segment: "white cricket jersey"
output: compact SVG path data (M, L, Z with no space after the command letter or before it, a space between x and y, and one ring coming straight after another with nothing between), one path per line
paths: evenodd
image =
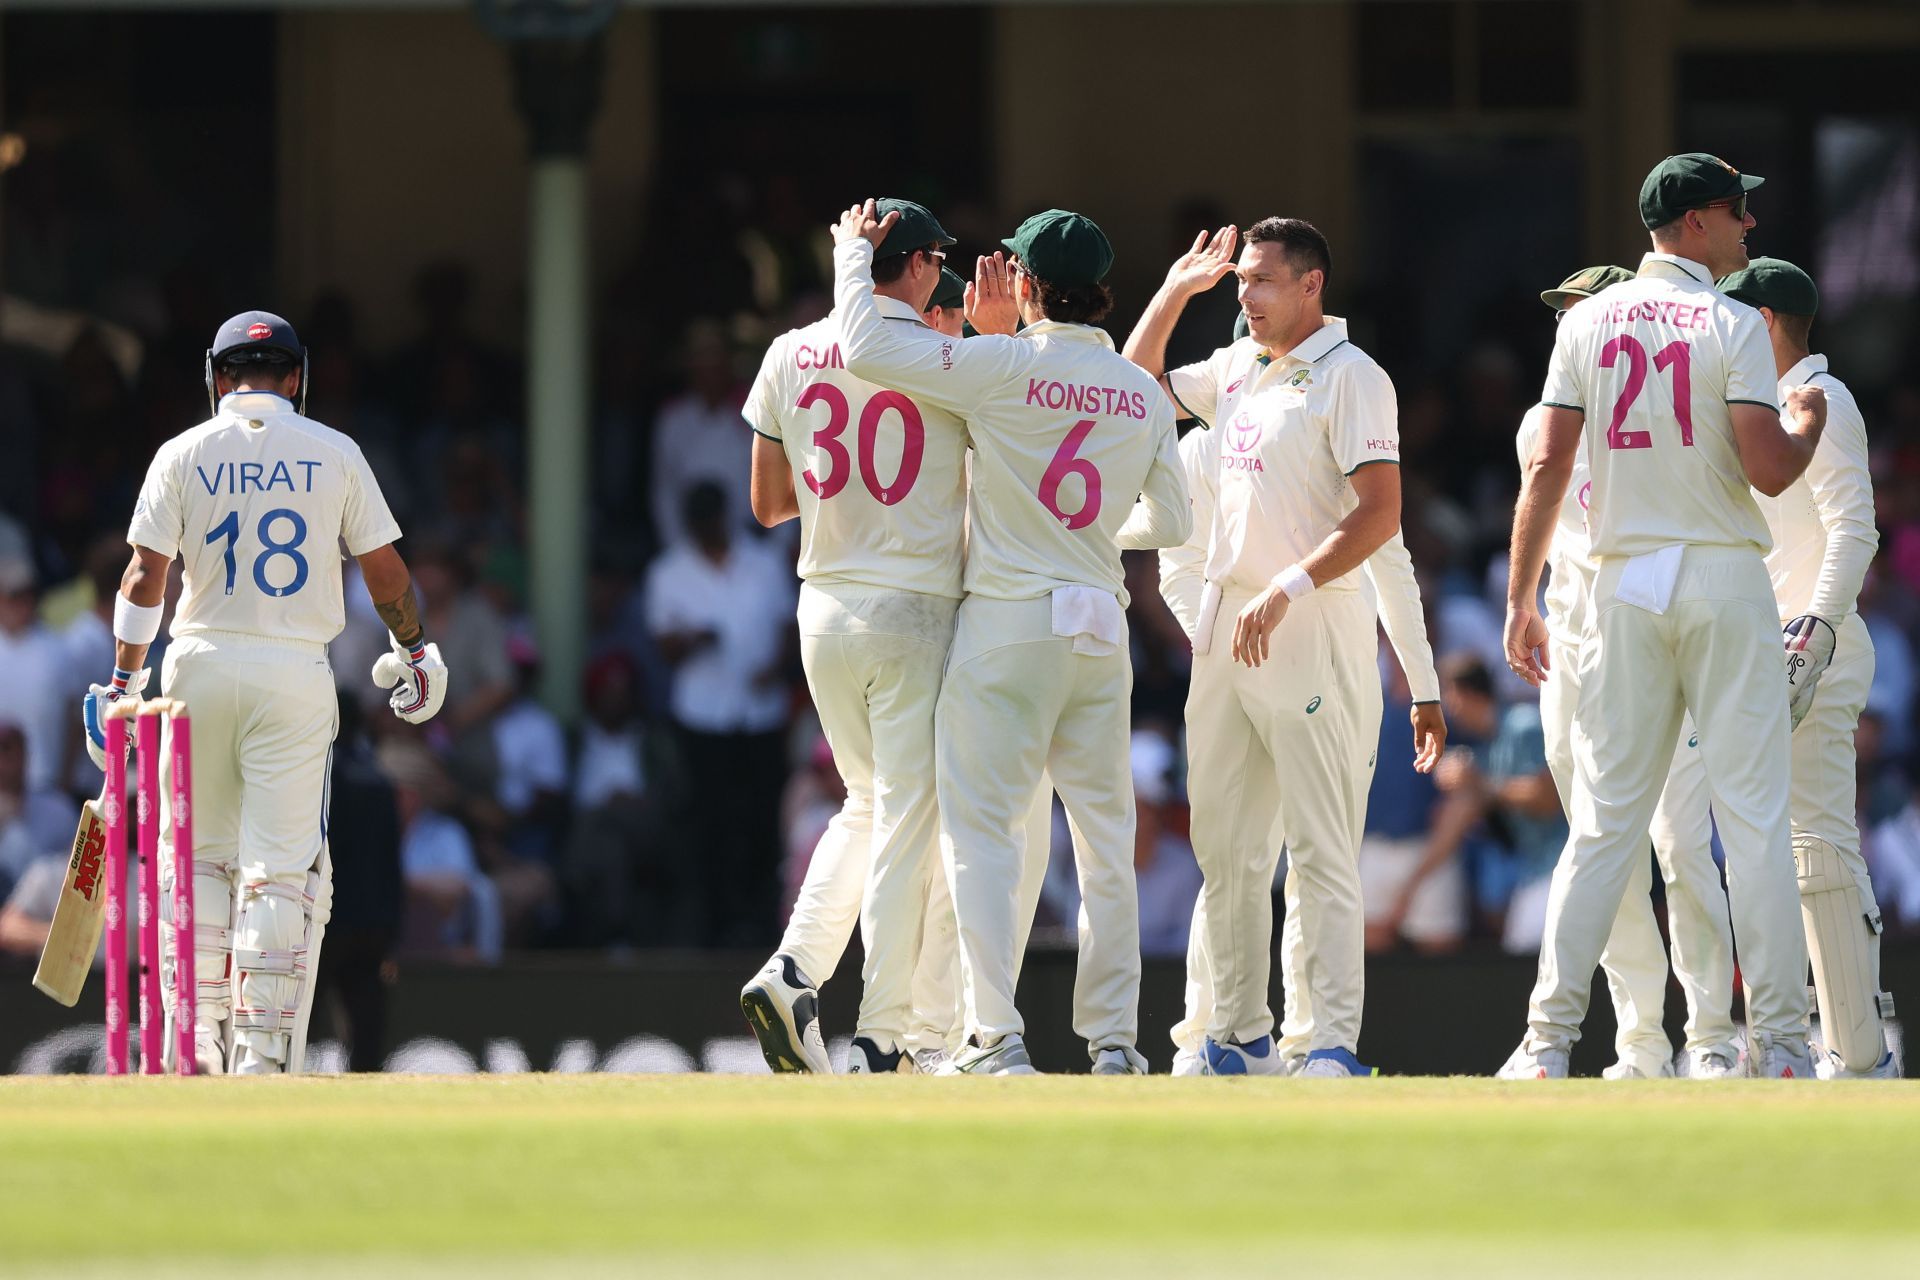
M1092 326L1043 321L1028 326L1017 336L986 335L960 340L881 314L871 287L872 245L861 238L835 247L837 312L848 365L855 372L964 417L973 449L965 591L1005 601L1037 598L1063 586L1084 585L1108 590L1126 604L1119 537L1139 498L1148 518L1135 520L1127 545L1170 546L1188 535L1191 517L1171 410L1152 377L1117 353L1108 334Z
M358 445L347 436L299 415L283 397L263 392L235 392L221 399L216 417L170 440L158 451L144 482L128 533L129 542L183 561L184 591L169 632L174 638L215 631L326 644L343 629L342 550L356 557L398 540L401 532Z
M1167 372L1168 385L1183 408L1221 433L1219 489L1206 576L1229 594L1254 594L1266 588L1281 571L1309 556L1358 504L1348 476L1368 462L1399 463L1397 405L1391 381L1380 367L1348 340L1346 320L1325 316L1321 329L1285 355L1272 359L1254 339L1243 338L1205 361ZM1321 585L1321 590L1358 590L1357 572Z
M1583 430L1565 496L1561 503L1547 558L1550 579L1545 593L1546 621L1549 628L1561 642L1576 643L1585 632L1590 616L1596 568L1592 559L1588 529L1588 508L1593 487L1587 453L1592 433ZM1546 406L1537 404L1526 412L1516 438L1516 451L1523 472L1538 445Z
M776 338L767 353L742 413L756 432L781 443L793 471L801 525L800 578L820 583L840 583L958 598L962 592L963 528L966 506L966 430L957 416L936 404L859 378L847 369L837 315ZM876 298L878 310L889 322L916 325L933 334L911 307L892 298Z
M1864 418L1848 387L1828 372L1827 357L1815 353L1798 362L1779 379L1777 390L1782 403L1791 388L1810 383L1823 389L1828 404L1825 429L1806 472L1776 498L1754 493L1772 536L1773 548L1766 559L1782 622L1810 612L1837 626L1853 609L1878 542Z
M1180 441L1179 452L1187 480L1193 515L1193 531L1183 543L1159 552L1160 593L1191 642L1195 638L1203 606L1206 580L1205 573L1219 478L1221 433L1210 428L1191 429ZM1417 579L1401 533L1398 529L1364 564L1366 579L1371 585L1375 607L1407 678L1413 702L1438 701L1439 685Z
M1778 410L1770 342L1759 312L1716 291L1706 266L1670 255L1649 253L1636 279L1609 287L1567 314L1560 326L1541 401L1584 413L1592 481L1589 526L1594 557L1636 556L1681 543L1769 549L1768 529L1749 487L1732 430L1730 406L1742 402Z

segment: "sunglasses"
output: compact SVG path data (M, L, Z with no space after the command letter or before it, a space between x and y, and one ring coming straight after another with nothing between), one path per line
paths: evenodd
M1748 194L1743 192L1740 196L1727 200L1714 201L1698 207L1701 208L1717 208L1724 207L1729 209L1736 220L1744 221L1747 213L1748 201Z

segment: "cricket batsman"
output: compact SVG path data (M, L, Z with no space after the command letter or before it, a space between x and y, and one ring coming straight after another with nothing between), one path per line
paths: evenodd
M1073 826L1083 901L1074 1019L1099 1075L1145 1073L1136 1045L1140 972L1128 703L1132 682L1120 546L1174 546L1190 532L1190 517L1171 413L1139 370L1120 358L1097 323L1112 306L1103 281L1114 256L1104 233L1082 215L1055 209L1030 217L1005 243L1014 260L984 262L977 275L971 320L982 336L960 341L885 317L874 296L870 263L897 220L869 203L849 209L835 228L836 304L850 369L962 416L974 447L965 589L935 720L938 787L962 957L968 1038L953 1064L960 1073L1031 1074L1013 989L1021 921L1022 844L1017 829L1048 773Z
M160 686L165 696L187 703L194 725L194 883L197 1067L208 1073L293 1074L302 1071L317 963L332 896L326 830L328 771L338 706L326 646L344 627L340 548L357 559L375 608L393 635L393 648L372 669L398 718L417 724L432 718L445 697L447 672L436 645L426 641L407 568L393 544L401 535L361 450L351 439L304 416L307 358L290 323L256 310L222 323L206 356L205 375L213 417L161 446L143 483L127 535L133 551L115 606L116 667L108 684L91 686L81 709L91 751L103 763L103 705L143 694L149 677L142 664L158 629L170 563L183 560L184 589L172 627Z
M1712 859L1710 804L1697 736L1689 719L1681 726L1671 768L1649 829L1666 886L1673 966L1688 1006L1685 1048L1689 1078L1721 1078L1735 1073L1739 1050L1730 1008L1734 978L1732 931L1719 872ZM1590 554L1587 512L1591 485L1587 454L1591 439L1583 438L1547 551L1549 581L1544 600L1553 675L1540 689L1540 712L1548 766L1565 812L1571 814L1573 720L1579 691L1578 655L1591 618L1595 564ZM1669 956L1650 902L1652 861L1637 857L1601 961L1616 1016L1616 1061L1602 1073L1609 1079L1673 1076L1673 1048L1663 1027ZM1583 269L1540 296L1561 322L1596 293L1635 278L1627 268L1603 265ZM1515 443L1523 469L1536 448L1545 407L1536 405L1524 416Z
M1747 984L1751 1053L1758 1075L1809 1078L1805 942L1800 931L1787 815L1789 711L1772 588L1763 558L1771 539L1750 488L1778 496L1806 470L1825 424L1825 398L1818 388L1795 387L1787 395L1785 426L1764 321L1752 308L1719 294L1713 281L1745 265L1749 194L1763 182L1710 155L1692 152L1660 161L1642 185L1639 211L1653 243L1632 281L1613 286L1575 309L1560 327L1543 394L1539 442L1525 470L1514 522L1505 645L1511 669L1536 686L1551 678L1550 632L1534 608L1538 582L1589 414L1597 420L1589 447L1593 620L1579 652L1569 841L1552 877L1546 928L1525 1037L1500 1074L1528 1078L1564 1077L1586 1008L1590 981L1645 841L1684 715L1692 713L1727 856L1733 927Z

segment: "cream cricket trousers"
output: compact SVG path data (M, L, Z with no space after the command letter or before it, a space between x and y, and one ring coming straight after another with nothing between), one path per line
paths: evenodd
M223 633L203 633L178 638L168 648L161 677L164 694L187 703L193 732L192 804L197 1022L216 1039L228 1040L244 1065L300 1069L324 925L330 915L331 879L326 836L330 759L338 718L337 694L323 645ZM171 758L163 754L161 873L171 887ZM162 933L168 975L172 974L171 929Z
M1697 736L1690 716L1683 719L1670 769L1648 830L1666 888L1673 971L1681 985L1687 1005L1686 1050L1737 1050L1731 1005L1734 977L1732 934L1725 891L1711 853L1711 801ZM1668 973L1668 943L1662 939L1650 898L1653 865L1644 857L1636 859L1601 961L1616 1015L1616 1056L1647 1076L1658 1076L1671 1062L1673 1051L1663 1025ZM1565 812L1571 812L1573 719L1580 688L1579 645L1555 638L1550 655L1553 666L1541 691L1540 704L1548 763Z
M1574 767L1569 842L1553 874L1538 979L1529 1004L1529 1047L1568 1046L1580 1037L1593 972L1613 927L1672 764L1674 744L1687 711L1695 721L1727 861L1733 928L1749 993L1749 1025L1769 1037L1805 1037L1807 1026L1806 963L1788 828L1788 714L1783 659L1770 582L1757 550L1687 545L1665 613L1655 614L1614 598L1625 562L1616 556L1602 560L1595 589L1595 624L1582 646L1572 741Z
M1204 949L1214 991L1207 1036L1249 1043L1275 1030L1268 999L1272 956L1272 884L1283 843L1289 856L1290 917L1299 920L1298 989L1290 993L1289 1021L1305 1029L1299 1051L1358 1047L1364 990L1364 913L1357 861L1382 711L1375 609L1359 592L1319 591L1292 605L1271 637L1269 660L1256 670L1231 659L1233 623L1250 596L1223 597L1208 653L1195 656L1187 713L1193 845L1204 877Z
M952 913L944 877L937 873L938 813L934 779L934 716L958 601L932 595L829 584L803 583L798 612L803 665L812 697L848 795L815 851L780 946L814 982L830 979L847 944L857 914L864 944L863 987L857 1030L883 1046L913 1041L913 1049L945 1043L954 998Z
M1140 963L1134 857L1135 810L1129 759L1132 671L1124 637L1116 651L1099 655L1075 653L1073 640L1053 634L1050 598L1011 601L971 595L962 603L936 717L937 770L944 850L958 925L967 1033L982 1042L1025 1029L1014 999L1020 954L1033 914L1025 883L1034 860L1044 862L1045 853L1021 834L1046 774L1062 799L1071 827L1083 905L1074 1000L1074 1030L1094 1049L1132 1046L1136 1041Z

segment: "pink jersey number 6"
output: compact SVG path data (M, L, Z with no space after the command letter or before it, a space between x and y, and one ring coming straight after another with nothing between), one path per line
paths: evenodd
M1094 419L1078 421L1062 440L1043 476L1037 495L1044 506L1069 530L1079 530L1092 524L1099 515L1102 499L1101 477L1093 462L1074 456L1095 425ZM1078 510L1070 514L1062 510L1059 499L1062 482L1069 474L1080 476L1084 487L1084 498Z
M882 505L895 505L909 494L921 469L925 444L924 421L915 403L897 391L885 390L876 393L863 407L858 428L858 465L865 487ZM796 407L803 410L825 401L829 412L827 425L813 433L811 442L829 464L823 477L816 477L811 468L803 473L803 480L816 497L823 501L835 497L845 486L853 470L852 459L840 438L851 419L850 407L844 392L831 382L810 383L797 400ZM903 429L902 450L896 475L890 486L879 481L876 457L879 423L889 409L898 413Z
M1630 409L1644 387L1648 374L1648 358L1644 346L1629 334L1620 334L1608 341L1602 349L1599 362L1601 368L1613 368L1620 354L1627 356L1628 366L1625 385L1615 403L1607 435L1608 446L1613 449L1642 449L1652 447L1651 431L1626 431L1623 426ZM1684 340L1675 340L1655 355L1651 364L1657 372L1672 371L1674 413L1679 425L1683 446L1693 446L1691 414L1690 347Z

